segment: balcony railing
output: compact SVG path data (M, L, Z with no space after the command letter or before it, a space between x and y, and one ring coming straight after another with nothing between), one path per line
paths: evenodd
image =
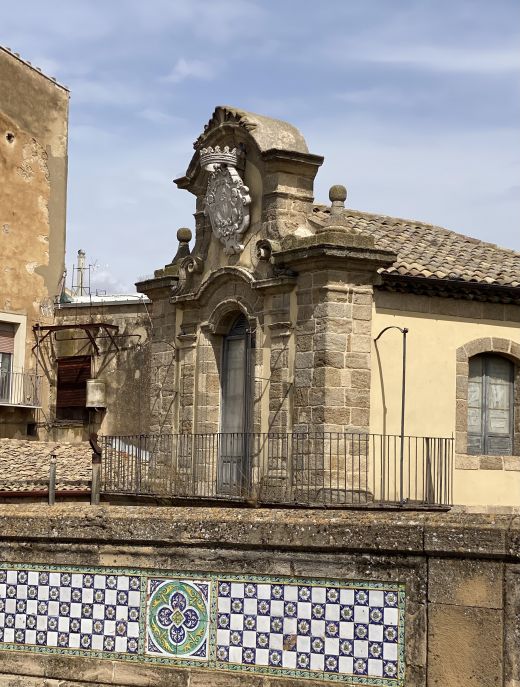
M248 433L244 434L140 435L102 437L102 492L108 495L151 496L207 502L236 501L250 504L342 508L406 507L411 508L448 508L452 501L453 439L405 436L402 442L400 436L348 433Z
M36 408L41 407L41 391L42 377L33 373L0 371L0 406L12 406Z

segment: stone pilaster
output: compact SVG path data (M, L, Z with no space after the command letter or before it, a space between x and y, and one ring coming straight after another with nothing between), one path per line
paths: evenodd
M295 488L310 489L317 500L327 493L345 500L350 492L354 501L368 498L368 472L369 438L371 327L373 296L373 285L377 280L377 269L396 257L389 252L376 250L370 238L349 234L340 227L334 226L313 236L288 241L273 255L274 265L297 272L294 380L294 431L303 433L301 443L292 449L292 477Z

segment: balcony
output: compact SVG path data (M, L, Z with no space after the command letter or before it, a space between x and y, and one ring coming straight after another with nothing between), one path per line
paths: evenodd
M42 376L32 373L0 371L0 406L35 408L41 407L41 394Z
M209 504L230 502L248 505L297 507L447 509L452 504L453 439L352 433L249 433L243 434L142 435L101 437L102 453L101 491L106 496L158 497L178 501Z

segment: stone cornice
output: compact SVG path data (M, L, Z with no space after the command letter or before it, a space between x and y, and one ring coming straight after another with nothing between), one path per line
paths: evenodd
M178 284L178 277L174 277L169 275L163 275L165 276L155 277L138 282L135 284L137 292L146 294L153 301L154 297L156 298L162 295L168 295L172 289Z
M345 237L345 244L320 242L321 237L314 236L300 242L294 247L281 250L272 254L272 261L275 266L287 266L300 272L315 269L319 267L324 267L340 269L361 269L365 267L371 270L376 270L381 267L387 266L395 260L395 254L389 251L367 247L362 240L356 245L358 236L352 236L354 246L346 244L350 237Z
M3 541L38 542L45 543L98 544L116 542L120 545L170 546L244 549L260 547L264 550L296 550L332 552L411 554L431 556L470 556L520 561L520 516L455 513L434 513L375 511L268 509L208 508L200 507L92 506L85 504L60 504L44 512L39 504L27 505L0 505L0 523Z
M383 273L379 288L389 291L401 293L413 293L417 295L435 296L457 298L467 300L512 304L520 305L520 287L510 287L494 284L485 284L460 280L439 279Z

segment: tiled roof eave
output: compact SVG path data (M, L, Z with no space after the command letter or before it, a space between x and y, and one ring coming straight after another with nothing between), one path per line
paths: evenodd
M382 283L376 288L389 291L414 293L420 295L447 297L495 303L515 304L520 306L520 287L513 287L496 284L488 284L463 280L441 279L417 276L411 276L392 273L381 273Z

